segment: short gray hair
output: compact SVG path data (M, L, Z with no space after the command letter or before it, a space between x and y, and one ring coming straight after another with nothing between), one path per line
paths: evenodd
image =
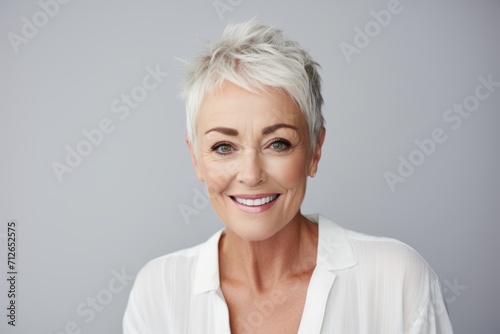
M270 88L280 89L286 93L296 102L303 113L308 124L310 142L313 149L318 139L324 125L324 119L321 111L323 100L321 93L321 79L318 72L319 64L312 59L309 54L295 42L285 38L281 30L251 20L246 22L227 26L218 40L207 46L199 56L190 62L182 94L185 101L188 138L194 147L196 147L196 125L198 113L205 94L221 87L223 82L227 80L251 92L264 91Z

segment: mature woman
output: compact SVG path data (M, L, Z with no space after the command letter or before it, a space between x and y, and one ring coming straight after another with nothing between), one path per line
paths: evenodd
M202 55L192 62L184 92L187 112L187 141L197 175L207 185L212 205L226 226L203 244L152 260L139 273L130 296L123 324L125 334L168 333L376 333L452 333L437 276L414 250L397 240L366 235L347 230L320 215L302 215L300 208L306 189L307 177L315 177L325 136L318 64L295 43L284 38L280 30L251 21L227 27L220 38Z

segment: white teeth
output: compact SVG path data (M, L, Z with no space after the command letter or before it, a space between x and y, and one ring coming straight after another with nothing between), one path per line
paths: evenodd
M248 206L258 206L266 204L272 201L277 198L278 195L276 194L271 196L257 199L251 200L253 199L246 199L235 197L233 198L239 203Z

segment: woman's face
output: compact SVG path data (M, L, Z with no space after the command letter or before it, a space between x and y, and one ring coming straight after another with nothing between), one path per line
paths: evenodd
M313 151L309 142L308 125L299 108L289 96L277 90L269 90L265 93L257 95L226 81L221 90L205 96L199 112L196 132L198 153L194 154L193 149L190 145L194 165L200 180L206 183L212 204L218 214L229 229L245 240L253 241L264 240L272 236L292 220L300 218L300 207L305 194L307 176L315 174L320 156L324 133Z

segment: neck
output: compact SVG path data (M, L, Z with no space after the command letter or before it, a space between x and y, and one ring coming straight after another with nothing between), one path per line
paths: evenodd
M270 238L262 241L246 241L227 228L219 243L219 258L221 279L238 284L243 284L258 292L270 290L279 284L306 275L310 275L316 264L316 260L318 237L318 225L308 220L299 212L286 226Z

